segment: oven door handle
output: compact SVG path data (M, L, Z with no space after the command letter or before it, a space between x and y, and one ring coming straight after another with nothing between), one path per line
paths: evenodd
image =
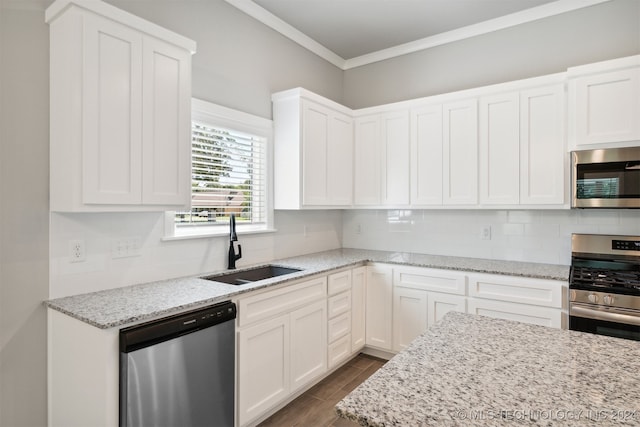
M595 307L573 303L570 306L570 316L574 316L592 319L607 321L624 324L635 325L640 325L640 317L636 311L627 310L608 307L606 310L594 308Z

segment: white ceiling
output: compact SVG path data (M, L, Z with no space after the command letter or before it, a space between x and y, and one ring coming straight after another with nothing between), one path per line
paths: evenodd
M340 67L346 69L380 60L528 22L610 0L225 0L231 4Z

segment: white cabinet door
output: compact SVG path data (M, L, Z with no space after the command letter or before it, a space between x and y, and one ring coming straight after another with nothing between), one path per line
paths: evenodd
M361 206L371 205L375 206L381 204L381 188L380 184L381 162L380 119L378 115L362 117L355 119L355 146L354 169L354 204Z
M327 368L327 312L325 300L321 300L290 313L290 363L291 393L297 390L325 372Z
M191 197L191 53L166 42L147 37L144 39L143 66L143 124L142 128L143 140L142 176L142 204L157 205L176 205L189 206Z
M382 203L386 205L408 205L410 200L409 190L410 178L409 169L410 165L409 156L410 139L409 138L409 115L407 111L382 114L381 121L382 145L383 145L382 174Z
M477 205L478 197L477 168L478 156L477 101L473 99L443 105L443 205Z
M351 349L352 353L356 352L363 348L365 344L365 332L366 318L365 314L366 298L366 285L367 267L359 267L352 270L352 281L351 293L352 297L351 318L352 323L351 330Z
M392 348L392 287L393 271L390 267L378 265L372 265L367 267L366 299L366 344L377 348L389 350Z
M571 137L573 146L589 148L594 144L640 140L640 81L640 68L631 68L578 77L570 81L570 89L572 102L570 106L570 118L573 131Z
M393 290L393 350L400 351L404 349L418 336L427 330L428 324L428 313L427 292L423 290L407 288L395 286Z
M290 388L290 346L289 315L286 314L242 330L238 334L238 425L244 425L258 417L289 394Z
M302 178L302 193L304 205L323 205L327 203L328 196L327 177L327 151L329 136L330 110L318 104L303 99L302 106Z
M352 118L343 114L335 113L330 117L329 128L329 138L327 146L327 191L328 197L327 204L331 206L350 206L353 202L353 173L354 137L353 122Z
M518 92L480 98L479 114L480 120L479 126L480 138L479 142L480 198L480 203L484 205L510 205L519 203L520 180L519 141L520 136L519 97Z
M82 204L140 204L142 199L142 116L143 71L142 62L143 37L141 33L119 23L91 14L86 14L83 27L83 77L79 79L82 83ZM63 165L53 164L54 169Z
M474 298L469 298L467 305L469 313L502 319L512 320L530 324L557 328L561 328L562 320L562 309L544 307L499 301Z
M428 326L431 327L440 320L447 312L454 311L465 313L466 311L466 296L428 292L428 307L427 311L428 315Z
M441 205L443 200L443 136L442 105L434 105L416 109L411 111L411 201L411 205Z
M564 108L565 102L564 85L559 84L520 92L521 135L520 140L520 168L521 172L520 191L520 204L551 204L562 205L565 201L565 184L568 180L565 167L567 157L564 130Z

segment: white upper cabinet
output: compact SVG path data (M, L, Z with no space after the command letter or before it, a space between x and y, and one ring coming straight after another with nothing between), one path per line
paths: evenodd
M410 117L411 127L411 205L422 206L441 205L443 200L443 136L442 106L439 104L412 109Z
M408 110L383 114L381 117L381 131L383 151L382 168L383 173L382 180L382 203L385 205L408 205L410 201L410 190L409 192L410 178L409 170L410 164L409 158L410 156L409 117Z
M50 26L50 91L51 113L50 143L51 209L55 211L119 211L162 210L188 208L190 204L191 145L190 140L191 58L196 43L102 2L58 0L47 9L46 19Z
M520 168L521 172L520 191L520 205L565 205L565 195L568 182L568 159L565 141L565 97L563 84L557 84L528 90L520 92Z
M381 157L382 151L380 133L380 119L378 115L355 118L355 147L354 170L354 204L358 206L364 206L368 205L373 206L381 204L381 188L380 184L381 176Z
M408 110L389 112L368 116L358 117L355 122L355 169L354 204L358 206L372 206L383 205L388 206L409 204L409 117Z
M640 140L640 70L640 55L631 57L591 64L569 69L569 139L571 149L593 149L595 144L626 143Z
M273 94L274 136L274 167L275 209L295 209L325 207L346 207L352 205L353 171L353 121L350 110L334 102L302 89L295 89Z
M481 97L479 109L479 147L480 203L486 205L519 204L520 162L520 135L519 94L514 92L498 95Z
M472 99L443 104L443 205L475 205L478 201L478 128L477 103L476 98Z

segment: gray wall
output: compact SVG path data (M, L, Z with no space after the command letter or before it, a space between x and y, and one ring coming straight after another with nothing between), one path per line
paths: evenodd
M0 28L1 57L0 68L1 85L0 94L0 201L0 301L0 426L42 426L46 419L46 313L41 302L48 297L48 45L48 28L43 21L42 2L2 0Z
M454 91L564 71L571 66L633 55L640 53L640 0L614 0L605 3L499 31L349 70L344 73L344 103L353 108L359 108Z

